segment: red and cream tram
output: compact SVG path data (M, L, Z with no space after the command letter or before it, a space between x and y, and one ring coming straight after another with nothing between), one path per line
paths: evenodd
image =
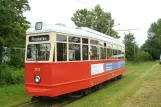
M85 27L81 27L74 29L69 28L65 26L59 25L45 25L41 22L37 22L34 28L27 29L26 42L25 69L25 85L26 93L32 96L44 96L53 97L82 90L88 89L110 79L121 76L125 71L124 48L123 43L114 38L109 36L93 30Z

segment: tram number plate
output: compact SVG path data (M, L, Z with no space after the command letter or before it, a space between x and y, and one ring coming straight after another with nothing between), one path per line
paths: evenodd
M34 71L40 71L40 68L34 68Z

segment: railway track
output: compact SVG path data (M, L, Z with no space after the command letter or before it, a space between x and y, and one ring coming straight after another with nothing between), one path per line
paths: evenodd
M22 103L11 107L64 107L64 106L73 102L83 97L77 98L73 98L67 99L67 97L66 97L62 99L61 98L59 99L52 99L52 98L47 100L43 100L29 101Z
M14 107L20 107L29 106L33 104L38 103L38 101L26 101L28 102L21 103L17 105L11 106Z

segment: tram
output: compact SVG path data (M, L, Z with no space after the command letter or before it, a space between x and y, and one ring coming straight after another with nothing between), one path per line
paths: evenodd
M36 22L35 27L27 29L26 37L26 41L25 64L25 89L27 94L33 96L37 96L37 97L41 96L54 97L75 92L88 89L97 86L103 82L117 77L121 77L125 70L125 48L124 44L116 39L109 36L86 27L69 28L66 26L58 25L60 24L54 25L46 25L42 22Z

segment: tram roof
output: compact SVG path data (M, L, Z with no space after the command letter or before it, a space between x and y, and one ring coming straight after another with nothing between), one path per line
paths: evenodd
M77 27L76 29L67 27L66 26L54 25L44 25L41 30L35 30L35 27L32 27L27 30L26 34L30 34L41 33L50 32L65 33L73 35L82 36L84 36L98 40L105 41L115 45L120 45L118 46L124 47L124 45L121 41L117 39L104 34L99 32L86 27Z

